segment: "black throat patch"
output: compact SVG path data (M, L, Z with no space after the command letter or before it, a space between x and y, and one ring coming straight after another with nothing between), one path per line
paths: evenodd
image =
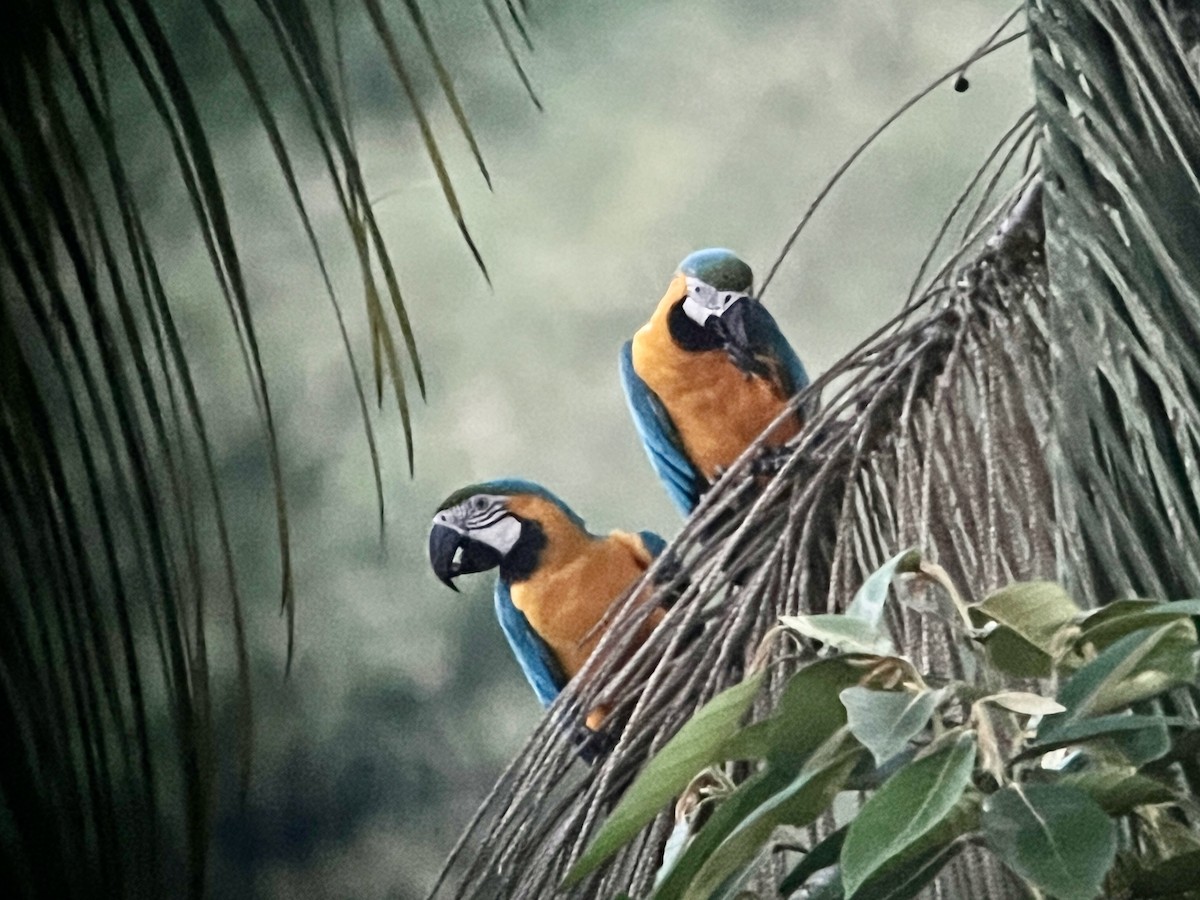
M671 337L680 348L689 352L698 352L723 349L724 345L720 337L711 330L698 324L687 315L683 308L684 301L680 300L672 306L668 315L668 328Z
M541 552L547 542L543 528L535 521L522 519L520 536L500 565L499 575L502 581L508 585L528 579L537 568Z

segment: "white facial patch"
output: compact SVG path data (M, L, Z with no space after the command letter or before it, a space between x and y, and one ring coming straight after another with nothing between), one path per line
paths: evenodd
M500 495L477 494L454 507L436 513L433 522L488 545L504 556L513 548L521 533L521 522L510 514L506 507L507 498Z
M465 529L459 524L454 510L442 510L434 514L432 522L436 525L440 525L448 528L461 534L465 533Z
M696 323L702 325L712 316L720 316L734 303L751 295L738 291L720 291L702 280L689 276L685 278L687 294L683 302L684 312Z
M492 547L502 556L506 556L516 543L521 533L521 522L510 516L506 516L481 529L473 529L469 532L471 537Z

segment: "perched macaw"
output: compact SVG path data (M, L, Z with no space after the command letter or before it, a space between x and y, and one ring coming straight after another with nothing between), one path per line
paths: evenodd
M465 487L448 496L434 515L429 540L430 561L435 575L453 590L455 576L499 568L494 594L496 616L519 663L542 705L547 707L586 661L604 633L595 627L611 606L647 569L665 547L665 541L654 532L612 532L605 537L589 533L583 520L555 495L537 484L517 479L503 479ZM659 609L649 616L637 641L643 641L665 613ZM593 710L586 719L593 731L603 722L605 710Z
M752 294L752 270L728 249L712 248L694 252L684 259L649 321L622 347L620 368L627 401L649 459L672 499L685 515L693 510L708 485L750 445L796 393L809 384L804 367L768 311ZM768 443L773 447L784 443L799 433L800 416L776 428Z

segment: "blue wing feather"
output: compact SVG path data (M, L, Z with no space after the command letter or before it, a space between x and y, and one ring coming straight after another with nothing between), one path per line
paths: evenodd
M620 359L621 378L629 408L638 432L651 463L673 501L685 515L689 514L699 500L703 478L686 456L680 437L663 404L634 369L632 359L632 342L626 342L622 348Z
M557 660L547 644L534 632L524 614L513 604L508 585L497 578L494 595L496 615L515 656L543 707L550 705L568 681Z
M656 533L648 530L637 532L646 550L652 558L656 559L666 548L667 544L666 540Z

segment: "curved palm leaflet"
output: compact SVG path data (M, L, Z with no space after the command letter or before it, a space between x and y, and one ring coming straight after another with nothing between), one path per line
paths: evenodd
M235 111L265 135L318 269L353 380L383 525L382 484L366 389L326 261L328 236L318 239L295 157L316 154L362 276L377 402L390 380L413 464L408 393L425 394L423 371L391 255L376 220L357 152L341 57L341 28L358 16L390 70L401 114L416 120L421 144L466 245L486 278L425 107L444 98L486 181L483 158L417 1L338 4L296 0L158 5L147 0L17 0L7 5L0 35L0 573L0 742L0 865L7 887L54 897L202 895L218 762L229 751L215 746L208 628L225 620L240 683L238 764L244 786L250 774L252 711L242 604L223 497L195 363L178 322L185 301L167 288L162 235L153 233L147 208L162 199L192 215L190 234L211 267L210 297L224 303L259 420L264 469L274 485L282 604L290 665L295 611L287 501L272 397L239 237L230 213L211 109L205 109L195 47L214 49L208 61L228 72L241 92ZM527 88L509 31L526 36L525 4L509 4L506 18L487 0L474 11L495 30ZM421 52L400 55L397 34L409 30ZM161 172L147 201L146 159Z

